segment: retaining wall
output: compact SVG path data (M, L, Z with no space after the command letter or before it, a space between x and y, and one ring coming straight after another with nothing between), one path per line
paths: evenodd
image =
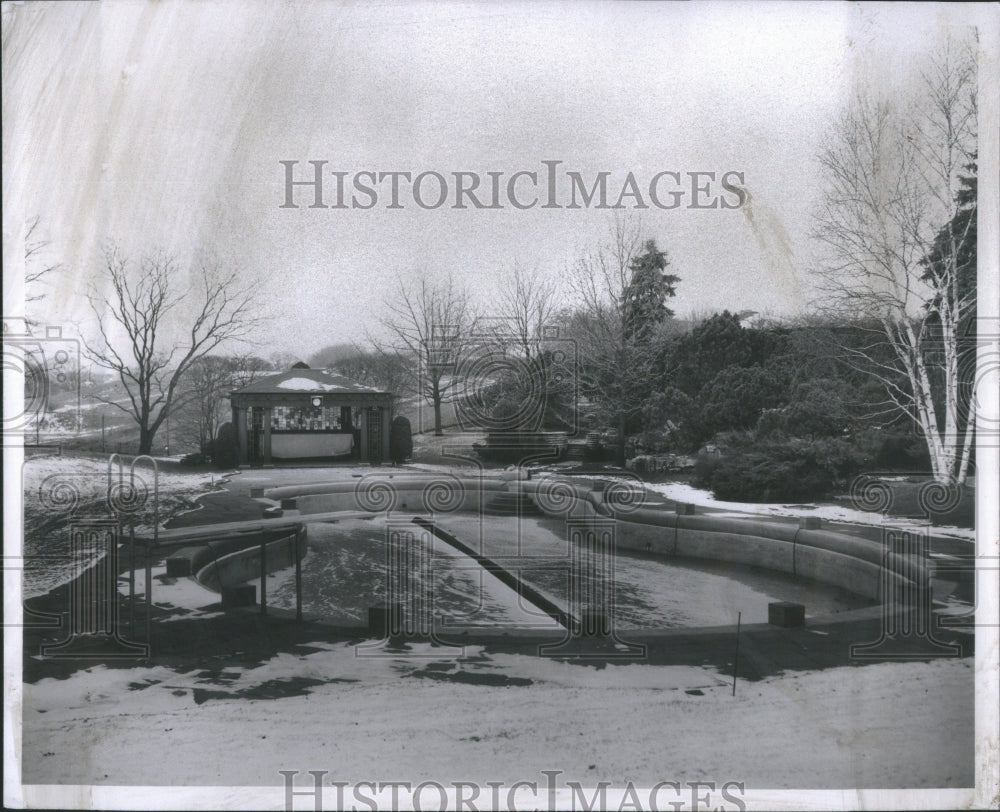
M260 564L261 542L266 546L266 572L271 573L294 565L297 557L301 560L307 549L307 532L304 525L297 530L288 528L240 534L219 538L207 536L211 526L206 526L206 540L200 545L197 539L191 540L191 570L196 580L208 588L218 592L224 587L229 587L260 578Z
M301 487L285 486L265 490L264 495L270 499L296 498L296 509L303 515L339 511L364 511L383 514L386 510L400 510L410 512L432 512L479 511L498 493L505 491L508 483L500 479L481 479L461 478L447 474L429 475L395 475L390 479L386 477L375 477L350 481L315 484Z
M520 482L516 486L529 495L547 516L558 518L583 518L594 515L614 517L617 548L666 556L727 562L769 569L811 579L856 593L873 600L880 600L886 584L897 585L906 581L899 572L907 572L918 578L926 576L926 563L903 562L895 555L886 556L881 542L824 529L807 529L788 523L710 515L681 515L673 511L630 506L618 511L604 498L605 492L577 483L549 482L543 480Z

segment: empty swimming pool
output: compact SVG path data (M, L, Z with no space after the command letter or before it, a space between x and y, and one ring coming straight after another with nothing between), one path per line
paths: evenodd
M820 616L869 606L872 601L835 587L771 571L724 563L657 557L618 551L607 570L609 594L613 597L615 625L621 629L687 628L735 624L739 612L744 623L766 622L769 602L789 600L805 603L807 616ZM302 569L303 603L306 613L337 624L364 625L369 607L383 605L387 595L389 531L406 526L411 516L394 516L391 522L379 514L369 519L350 518L309 525L309 550ZM407 543L421 546L423 564L407 572L428 598L435 623L443 627L555 628L556 622L466 555L414 525L415 536ZM503 563L504 568L563 607L572 607L574 552L563 521L551 518L453 514L435 519L435 524L483 556ZM287 570L274 576L268 591L271 605L294 607L294 585Z

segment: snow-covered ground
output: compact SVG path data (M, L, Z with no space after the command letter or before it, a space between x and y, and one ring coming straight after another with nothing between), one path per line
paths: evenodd
M208 618L223 614L220 610L220 595L204 586L194 578L188 577L172 578L166 577L166 565L158 565L151 568L154 604L160 609L173 610L166 616L156 622L171 622L180 619ZM146 593L144 568L140 567L134 571L133 582L135 593L142 601ZM130 593L129 574L123 573L117 578L117 587L120 594L127 597Z
M696 488L686 483L676 482L646 483L648 490L675 501L732 511L734 515L758 515L782 517L801 517L812 516L831 521L876 526L887 524L899 528L927 526L925 522L899 517L889 517L844 506L801 504L780 504L731 502L715 499L710 491ZM933 531L935 535L956 537L975 541L975 529L949 526L934 526Z
M71 483L80 490L82 499L103 498L108 484L108 465L106 460L68 455L31 456L25 460L22 471L25 507L30 509L38 496L41 484L50 478L54 478ZM182 493L202 493L227 475L217 472L192 471L188 472L160 471L158 479L160 497L175 496ZM134 470L134 475L140 482L140 486L148 486L151 499L154 479L152 467L147 463L139 463ZM123 468L114 463L112 482L116 483L122 478L129 483L131 475L130 465L126 462ZM174 461L175 457L158 457L159 461Z
M709 668L611 664L601 669L527 656L415 646L410 655L363 656L352 645L315 643L304 653L282 653L254 668L229 667L219 674L164 667L110 669L97 665L66 680L46 679L25 687L23 755L25 783L152 785L281 785L279 770L329 769L331 780L541 781L540 770L563 770L563 780L651 786L659 780L744 781L749 788L969 786L973 780L972 660L880 664L792 674L739 685L734 699L729 677Z
M25 460L22 471L24 530L24 597L42 594L77 575L81 567L91 563L69 560L68 527L75 517L108 517L108 466L106 461L89 457L48 455L31 457ZM135 513L137 533L152 527L154 498L158 481L160 527L171 517L198 507L195 498L218 488L226 475L210 472L162 472L156 481L149 463L140 463L132 473L129 465L114 468L111 485L115 493L120 492L122 485L133 485L142 507Z

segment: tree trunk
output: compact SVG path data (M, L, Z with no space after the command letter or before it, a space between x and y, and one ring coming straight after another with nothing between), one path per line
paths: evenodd
M156 432L146 427L140 426L139 454L151 454L152 450L153 439Z
M625 453L625 448L626 416L624 411L620 411L618 415L618 430L617 435L616 464L624 468L626 462Z
M957 477L957 484L964 485L967 478L973 443L973 437L975 432L976 414L976 404L974 393L970 400L969 413L967 419L960 465Z
M440 395L436 395L433 402L434 414L434 432L435 436L443 436L441 410L441 399Z

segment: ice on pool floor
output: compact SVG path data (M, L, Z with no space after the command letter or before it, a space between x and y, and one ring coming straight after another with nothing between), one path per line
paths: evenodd
M302 567L303 610L306 614L318 615L331 622L365 625L369 607L384 605L386 597L387 566L386 522L380 519L349 519L330 524L324 523L309 524L309 550ZM420 581L427 575L431 580L429 591L435 616L446 625L559 628L554 620L520 599L513 590L482 569L470 559L436 538L432 538L429 573L414 575ZM292 609L295 604L294 572L290 567L269 583L268 600L271 605ZM418 537L427 534L414 524L413 529Z

